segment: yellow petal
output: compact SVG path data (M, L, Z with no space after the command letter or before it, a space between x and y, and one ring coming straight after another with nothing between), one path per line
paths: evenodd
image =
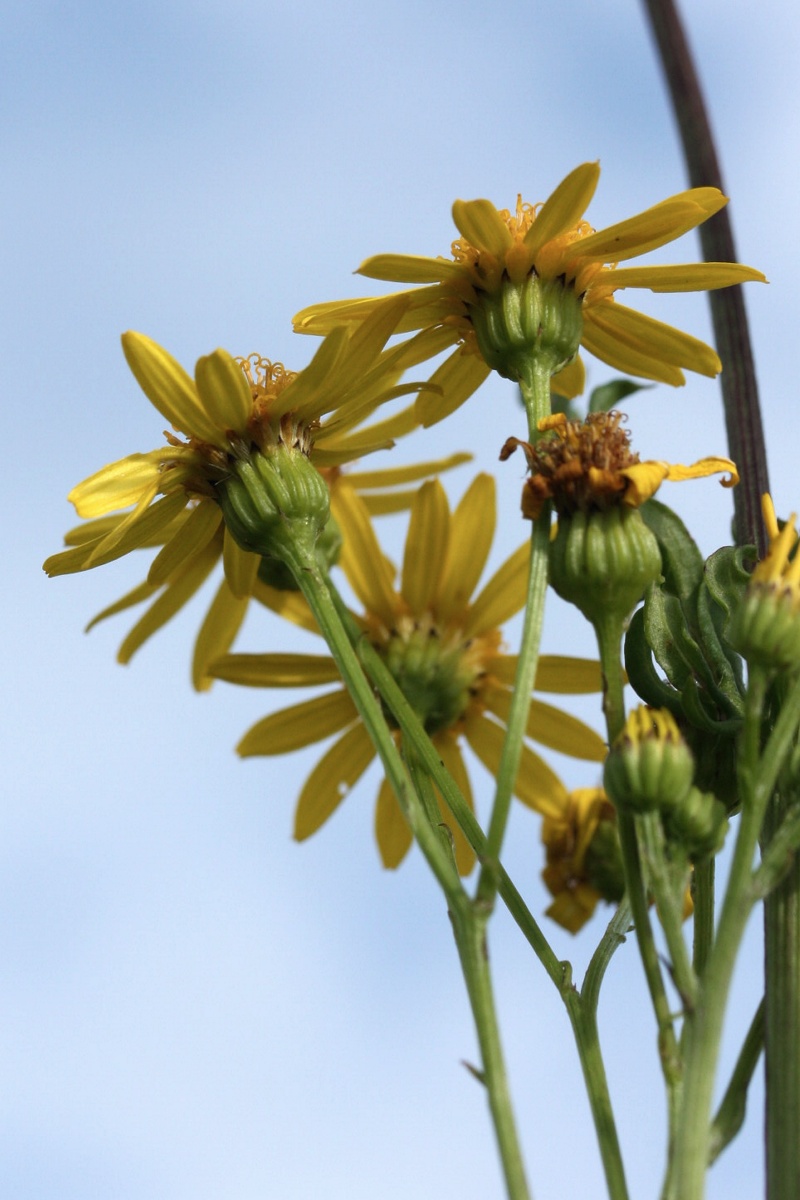
M584 261L617 262L644 254L678 238L701 223L727 203L727 198L715 188L697 188L676 195L634 216L578 241L574 245L576 257Z
M579 354L573 361L551 378L551 389L558 395L568 399L572 399L581 394L585 386L585 367Z
M214 662L211 672L214 677L241 685L257 687L287 687L319 685L340 680L341 676L333 659L327 656L308 655L289 653L273 653L269 654L230 654L219 658Z
M294 836L297 840L303 840L312 835L329 818L375 757L375 750L363 726L358 724L333 745L310 774L302 790L295 813Z
M669 463L649 460L621 470L620 474L629 480L629 486L626 491L624 499L627 504L633 507L638 507L655 494L663 481L668 475L670 467Z
M602 675L600 663L594 660L565 656L542 655L537 666L535 689L542 692L565 694L584 694L602 691Z
M251 391L241 367L232 356L221 348L197 361L195 372L197 390L206 413L218 432L218 437L232 431L242 436L246 435L248 422L253 410Z
M670 464L667 476L669 481L684 481L689 479L705 477L720 473L726 473L727 477L719 481L723 487L734 487L739 481L739 475L735 464L727 458L709 456L697 461L689 467L679 464Z
M413 841L413 836L391 785L385 778L379 790L375 810L375 834L383 866L388 869L396 869L405 857Z
M596 731L574 716L552 706L532 699L526 727L526 736L537 743L575 758L589 761L604 762L608 747ZM493 690L484 694L487 708L505 724L508 719L511 703L511 691Z
M486 565L494 535L496 520L496 491L494 478L487 474L479 474L465 493L452 516L449 548L436 601L436 611L439 618L444 621L465 610Z
M356 273L370 278L405 283L421 283L426 284L446 281L464 275L464 265L442 258L395 254L381 254L369 258L361 264Z
M584 327L581 341L585 349L607 364L625 373L677 386L685 385L685 378L681 370L671 365L663 363L656 358L635 350L619 338L596 323L594 319L595 314L601 306L597 304L584 308Z
M80 483L68 493L68 498L80 516L89 518L98 516L137 504L143 494L151 491L161 475L162 462L165 456L163 451L156 451L144 454L134 454L106 466Z
M542 759L523 744L520 765L514 792L523 803L545 816L558 817L563 810L567 794L563 784ZM483 716L473 714L467 719L465 733L470 746L492 775L496 778L505 737L505 730L495 722Z
M237 746L237 752L243 757L258 755L270 756L286 753L323 740L354 722L357 718L357 711L348 693L343 690L338 690L290 707L269 715L258 722L246 733Z
M150 584L160 585L189 558L203 549L212 539L222 523L222 511L214 500L201 500L194 508L189 510L186 518L173 535L160 551L152 563L147 577Z
M298 626L313 633L319 633L316 622L304 598L301 593L280 590L269 586L257 578L253 590L253 598L276 614Z
M260 559L258 555L242 548L236 541L226 526L224 531L223 560L225 576L233 594L240 598L252 595L257 575Z
M702 262L682 265L663 265L604 269L593 281L593 285L602 287L609 283L615 290L629 287L649 289L654 292L683 292L718 289L749 281L767 282L766 278L760 271L735 263L718 263Z
M533 256L548 241L576 226L594 195L600 174L599 162L582 164L573 170L557 187L542 207L527 232L524 241L526 247Z
M324 392L326 382L335 372L347 341L347 330L342 326L336 326L325 338L315 353L311 361L281 393L270 402L270 417L276 420L287 412L295 412L305 416L306 407L311 408Z
M580 930L593 913L600 895L588 885L579 883L573 890L561 892L546 910L546 914L563 928L574 934Z
M185 506L188 498L182 492L164 497L156 502L135 510L121 521L115 530L90 547L90 553L84 564L85 569L103 565L139 548L161 533Z
M129 366L144 393L157 410L177 429L188 435L195 436L214 445L219 444L219 432L207 416L201 404L194 382L180 364L164 349L151 339L139 333L130 331L122 335L123 350Z
M192 665L192 682L197 691L209 690L213 680L210 664L228 652L241 626L248 608L249 597L237 597L231 592L227 580L223 579L202 624L195 643Z
M715 351L705 343L669 325L614 302L603 302L590 307L588 311L593 328L618 345L623 345L646 359L651 357L659 362L686 369L714 378L721 370L721 363Z
M499 627L524 606L526 593L530 554L529 544L525 543L503 564L487 583L470 607L465 627L465 636L470 637Z
M403 559L401 593L414 615L420 615L428 610L438 587L441 569L447 554L450 535L450 514L446 493L438 480L431 480L422 485L412 506Z
M346 474L342 481L342 485L352 487L363 495L364 489L377 489L397 486L406 483L419 481L427 477L436 475L473 460L473 455L466 452L456 452L445 457L420 463L387 468L380 468L370 471L359 471Z
M452 210L453 220L462 236L474 247L487 251L500 261L513 243L513 237L507 225L494 205L487 199L477 199L470 201L455 200Z
M180 571L171 578L167 586L128 634L120 647L117 657L118 662L126 664L146 640L165 624L186 604L202 585L218 561L218 550L211 544L184 564Z
M158 591L157 586L144 582L133 589L118 600L104 609L93 617L83 631L88 633L95 625L106 619L141 603Z
M491 370L479 356L458 349L436 370L429 380L430 389L420 393L416 406L417 419L425 427L430 427L448 416L458 408L476 391L489 375Z
M344 540L340 560L340 564L356 594L366 609L382 619L388 628L393 627L399 603L393 584L393 575L376 539L367 511L360 498L349 488L336 489L332 497L332 510L342 530Z

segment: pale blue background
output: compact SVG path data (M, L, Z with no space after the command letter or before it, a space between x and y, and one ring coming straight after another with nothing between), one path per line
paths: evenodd
M309 302L368 291L350 272L371 252L446 253L453 234L449 211L454 197L541 200L578 161L600 158L604 175L589 217L601 228L686 186L677 140L640 8L631 0L294 3L215 0L111 5L10 0L2 15L2 398L4 422L3 807L0 837L0 1195L18 1200L348 1200L500 1196L501 1188L483 1094L459 1063L477 1055L443 905L416 855L394 876L380 870L370 831L377 775L356 791L322 833L301 847L289 840L295 795L318 752L240 763L231 750L243 730L288 697L222 687L198 698L188 687L189 652L208 592L122 670L113 655L131 621L123 618L82 636L85 620L143 577L144 559L48 583L39 567L75 519L64 498L71 485L114 458L159 444L163 422L138 392L119 351L119 332L132 327L155 337L188 365L216 345L304 365L313 345L290 332L290 315ZM772 285L748 288L778 509L797 506L798 16L783 1L702 0L686 5L719 136L741 259L765 270ZM565 1017L553 990L501 912L493 947L500 1004L531 1180L538 1200L602 1196L601 1173ZM661 1093L636 950L628 944L611 965L601 1017L633 1196L656 1196L663 1158ZM717 385L694 377L685 389L647 392L630 405L635 442L642 455L684 461L725 450ZM489 471L507 434L524 432L511 387L494 380L453 420L396 448L396 463L469 447ZM755 1103L750 1127L710 1176L711 1198L760 1195L760 1123ZM706 553L727 540L728 497L711 481L665 489L664 497L694 522ZM520 810L511 824L511 868L538 913L544 907L537 819ZM503 520L494 566L525 536L517 515L522 462L498 469ZM709 330L704 297L643 297L632 302L703 337ZM755 929L732 1003L736 1022L746 1024L758 999L760 955ZM257 613L239 642L245 648L317 647ZM551 610L545 648L591 653L590 639L569 613ZM584 966L602 926L600 917L577 940L550 928L557 952ZM560 762L570 786L595 782L594 768ZM680 261L698 254L694 235L655 257ZM463 468L446 485L458 498L472 475ZM592 384L610 374L593 363Z

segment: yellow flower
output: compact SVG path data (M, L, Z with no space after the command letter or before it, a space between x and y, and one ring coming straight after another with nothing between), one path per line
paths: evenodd
M542 873L543 880L554 899L546 914L573 934L577 932L592 915L599 899L619 900L624 890L620 871L621 865L616 834L614 809L602 788L582 788L565 795L560 811L545 815L541 836L546 852L546 865ZM602 879L603 891L597 885Z
M216 523L207 546L185 567L179 566L161 581L154 564L147 579L93 617L86 628L87 632L101 621L148 601L152 602L121 643L116 660L126 665L140 647L186 604L223 560L226 541L223 523ZM208 663L229 651L245 617L249 603L254 599L303 627L316 628L304 600L297 593L272 586L257 574L249 594L235 595L224 573L200 628L193 651L192 682L196 690L208 690L213 681L207 670ZM372 514L395 513L409 508L416 491L403 486L447 471L472 459L470 454L458 452L441 459L399 467L352 471L344 467L323 468L321 473L334 497L340 488L354 488ZM84 522L64 535L67 546L87 546L117 527L125 518L119 514ZM191 503L166 528L139 548L161 549L176 536L195 511ZM259 572L271 578L274 571L264 572L265 562L260 563ZM336 526L332 520L322 536ZM209 518L214 510L208 505Z
M710 290L765 277L753 268L727 263L621 267L617 264L639 257L677 238L702 223L728 202L716 188L695 188L672 197L635 216L597 232L582 218L599 180L599 163L584 163L569 174L543 204L533 206L518 200L515 213L497 209L489 200L455 201L452 216L461 236L452 246L452 259L388 254L368 258L358 271L369 278L424 285L403 294L410 303L398 322L397 332L422 331L408 343L408 365L427 359L454 345L458 347L429 381L442 392L428 391L418 397L417 406L421 422L430 426L454 411L485 379L490 372L477 336L484 322L479 311L509 283L518 287L528 278L562 290L567 306L574 301L582 316L581 346L609 365L629 374L677 386L685 383L683 368L713 377L722 369L716 351L691 336L615 302L614 293L625 288L643 288L658 292ZM309 306L295 316L295 326L300 332L325 333L339 323L363 320L378 302L371 298ZM569 399L582 391L585 371L578 357L553 377L552 388Z
M395 570L383 554L362 501L352 489L342 489L333 496L334 511L345 535L340 563L365 611L359 622L425 726L449 772L471 804L471 787L461 748L462 738L493 775L497 772L516 669L516 656L504 654L500 626L524 605L529 547L520 547L473 598L489 553L495 526L495 491L492 477L479 474L452 514L439 481L424 483L412 507L399 587L395 583ZM340 734L308 777L298 800L294 832L298 841L309 837L329 818L375 757L373 745L346 690L340 685L326 694L264 718L245 735L237 749L242 756L281 754ZM340 684L336 665L329 657L292 654L229 655L212 666L212 673L231 682L262 687ZM601 762L606 752L602 738L576 718L535 700L526 731L528 738L575 757ZM515 791L524 804L542 813L559 812L566 791L550 767L526 743ZM411 836L390 785L384 780L378 792L375 822L377 840L384 866L397 867L409 848ZM583 660L542 657L536 682L539 690L567 693L600 690L599 664ZM443 818L452 829L459 870L468 872L475 857L444 807Z
M725 472L722 486L731 487L740 481L735 464L725 457L706 457L689 466L657 460L641 461L638 454L629 449L630 433L620 427L626 416L618 412L590 413L584 421L568 420L562 412L539 422L539 431L553 436L542 438L533 446L516 438L508 438L501 452L501 459L507 459L518 446L522 448L528 461L530 475L524 486L522 504L523 515L532 519L539 516L546 501L552 499L557 513L562 516L578 512L604 511L619 506L637 508L655 494L664 480L681 481Z
M202 629L196 653L194 675L197 686L207 686L205 663L228 647L241 622L249 598L257 588L260 557L241 548L225 526L217 488L229 477L236 463L255 453L284 449L310 459L316 468L336 472L343 463L393 444L393 438L409 432L416 424L412 407L364 428L362 423L383 402L417 389L417 385L398 386L400 349L383 349L405 302L388 302L356 331L337 330L324 340L308 366L296 374L255 355L241 363L220 350L198 360L194 382L164 348L139 333L126 333L121 340L129 365L150 402L186 440L166 432L166 446L149 452L131 455L102 469L73 489L68 497L85 523L67 534L68 549L49 558L43 566L49 575L66 574L102 565L142 547L159 547L145 582L97 616L99 620L159 594L156 600L122 646L121 659L126 662L142 642L186 604L221 559L225 570L225 589L219 593Z

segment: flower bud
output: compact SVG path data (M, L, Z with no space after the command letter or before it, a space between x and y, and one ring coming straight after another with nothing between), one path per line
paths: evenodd
M728 826L725 805L710 793L702 792L693 786L680 801L667 808L662 808L662 821L668 841L681 846L689 859L696 862L716 854L723 844Z
M604 767L604 785L609 795L619 809L637 813L649 812L679 803L691 788L694 772L694 759L669 711L640 706L630 713L622 731L613 744Z
M265 558L276 558L283 561L300 547L305 555L313 553L317 540L329 517L329 492L324 480L301 449L279 445L264 452L256 451L233 462L231 475L217 485L216 493L228 528L240 546Z
M798 551L799 539L794 527L795 513L780 530L771 497L766 494L762 499L762 510L769 537L769 548L764 559L757 564L747 588L744 599L735 614L730 629L730 641L749 663L784 670L800 667L800 555Z
M556 537L550 547L550 582L559 596L575 605L593 623L611 617L623 621L641 598L646 587L661 575L661 556L657 541L637 508L615 507L604 511L578 512L560 517Z
M469 315L481 353L486 363L504 377L517 381L527 377L532 359L544 361L552 376L571 362L579 349L583 326L581 302L573 287L564 285L562 280L542 280L533 272L518 282L513 282L505 275L497 291L478 291L478 302L469 306Z

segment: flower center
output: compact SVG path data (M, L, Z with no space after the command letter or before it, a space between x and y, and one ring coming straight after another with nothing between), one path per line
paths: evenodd
M430 735L455 726L462 720L471 706L480 703L480 695L488 673L487 662L498 650L500 639L499 632L465 640L458 630L440 628L430 613L421 618L403 617L386 637L377 642L376 646L402 692ZM390 714L390 723L396 724Z
M508 439L500 458L507 458L518 445L522 447L528 460L530 472L523 496L523 511L528 515L537 515L546 500L553 499L556 510L561 515L580 512L604 511L621 503L628 485L626 477L621 472L639 462L639 455L630 449L630 433L621 427L625 414L613 411L589 414L584 421L568 421L559 413L539 425L545 435L533 446L515 439Z

